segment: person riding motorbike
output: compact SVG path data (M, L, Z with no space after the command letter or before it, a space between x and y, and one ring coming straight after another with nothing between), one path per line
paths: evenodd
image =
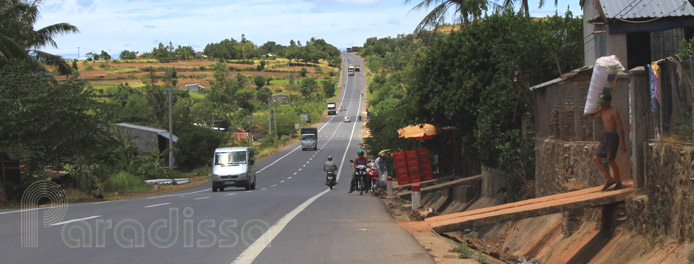
M333 173L331 174L335 175L335 171L338 169L336 165L332 160L332 156L328 156L327 160L324 164L324 171L328 174ZM326 177L326 185L330 185L330 181L329 183ZM337 184L336 182L335 184Z
M368 162L368 158L364 156L364 151L362 150L358 150L357 155L358 153L358 157L354 160L352 165L350 166L354 168L357 165L366 165ZM357 177L356 176L356 171L354 171L352 175L352 177L350 187L348 194L353 192L354 188L356 184Z

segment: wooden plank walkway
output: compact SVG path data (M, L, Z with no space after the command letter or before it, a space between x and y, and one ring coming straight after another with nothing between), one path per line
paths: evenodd
M458 213L427 218L425 221L435 231L439 233L457 231L476 228L510 221L556 213L590 207L595 207L624 201L626 197L634 191L633 184L627 184L625 189L614 191L601 191L602 186L537 198L485 208Z

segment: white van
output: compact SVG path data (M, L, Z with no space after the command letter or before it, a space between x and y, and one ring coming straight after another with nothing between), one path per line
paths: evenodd
M256 185L256 176L254 166L254 161L255 161L253 149L250 147L225 147L225 148L216 148L214 155L212 177L212 191L217 192L218 190L223 191L225 187L233 186L236 187L243 187L247 190L254 190Z

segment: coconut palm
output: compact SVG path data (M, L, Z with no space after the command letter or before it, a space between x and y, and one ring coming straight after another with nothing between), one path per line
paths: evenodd
M20 59L32 64L38 71L47 71L44 64L56 67L60 74L66 75L71 73L70 66L59 56L38 50L48 45L58 48L52 37L60 34L75 33L80 31L74 26L67 23L59 23L47 26L37 30L33 28L39 14L38 6L43 1L37 0L29 2L21 0L0 0L0 68L13 59Z
M514 5L514 2L521 2L521 10L525 13L526 17L529 17L529 11L528 0L504 0L504 1L501 6L504 8L508 8L513 9ZM544 0L539 0L539 7L537 8L540 8L544 6ZM555 0L554 2L555 4L555 8L558 4L558 0Z
M473 19L479 18L482 14L482 11L487 11L488 0L423 0L412 8L412 10L428 9L431 6L435 6L422 20L415 29L416 34L429 27L436 27L444 23L450 11L453 10L452 14L454 21L458 21L459 23L468 24ZM405 0L405 4L409 4L413 0Z

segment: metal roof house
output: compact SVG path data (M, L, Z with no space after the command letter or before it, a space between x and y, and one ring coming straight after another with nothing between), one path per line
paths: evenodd
M597 58L608 55L616 55L628 69L645 64L674 55L681 46L682 40L691 38L694 34L694 8L690 2L685 0L581 0L580 4L583 10L584 32L584 55L586 65L592 65Z
M127 123L117 123L115 126L123 136L129 136L134 142L139 152L145 152L160 153L168 148L169 132L166 130ZM173 142L177 142L178 137L174 135L173 138Z

